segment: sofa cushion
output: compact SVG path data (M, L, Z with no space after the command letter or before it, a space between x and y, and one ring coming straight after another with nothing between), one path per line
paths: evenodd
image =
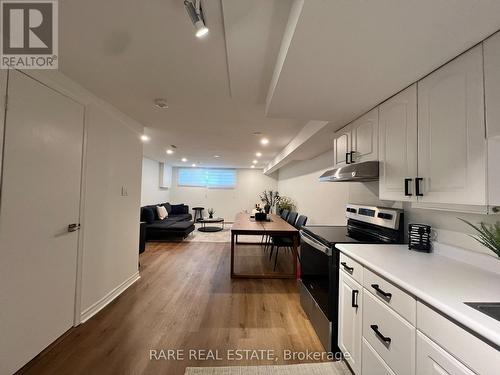
M155 230L160 229L165 229L176 223L178 221L168 218L167 219L161 220L157 220L152 223L153 224L148 224L147 227L148 230L151 229Z
M169 214L176 215L185 214L186 212L185 205L183 204L178 204L176 205L171 205L171 213Z
M192 215L190 214L181 214L177 215L174 215L170 216L171 218L176 220L177 221L190 221L192 219Z
M168 213L166 209L163 205L161 205L156 207L157 213L160 220L163 220L168 217Z
M172 210L170 203L166 202L161 204L161 205L165 207L169 215L171 214Z
M155 215L153 211L154 210L149 207L143 207L141 211L141 221L143 221L149 224L151 224L153 223L155 219Z

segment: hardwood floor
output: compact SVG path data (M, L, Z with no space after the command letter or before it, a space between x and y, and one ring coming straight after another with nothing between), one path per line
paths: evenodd
M208 366L298 363L298 360L285 361L282 356L283 349L299 352L324 350L300 306L295 280L231 280L229 276L230 270L230 249L228 243L150 243L141 257L141 279L103 310L87 322L73 329L47 352L36 358L21 371L25 374L148 374L159 373L171 375L183 374L186 366ZM188 357L189 350L203 349L217 351L222 360L150 360L150 350L163 350L184 350L184 356ZM226 354L229 349L274 350L277 361L261 360L229 361Z

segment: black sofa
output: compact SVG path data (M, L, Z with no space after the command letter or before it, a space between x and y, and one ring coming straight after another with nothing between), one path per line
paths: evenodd
M141 207L141 221L146 223L145 236L145 241L164 241L173 238L184 238L196 228L192 220L192 216L189 212L189 206L183 204L173 205L166 203L160 203L160 204ZM159 219L156 207L161 205L164 206L168 213L168 217L162 220Z

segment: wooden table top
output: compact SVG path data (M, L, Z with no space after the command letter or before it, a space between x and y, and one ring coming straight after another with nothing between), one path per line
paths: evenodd
M232 226L231 232L236 233L247 233L264 234L269 232L287 234L297 234L298 230L280 217L279 215L273 214L267 215L272 221L256 221L250 218L251 215L246 213L238 213Z

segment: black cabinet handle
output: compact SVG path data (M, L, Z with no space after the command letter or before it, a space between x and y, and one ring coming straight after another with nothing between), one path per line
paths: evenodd
M356 151L352 151L348 154L350 154L350 163L354 163L354 161L355 163L354 158Z
M371 328L379 338L380 339L386 343L389 344L391 343L391 338L389 337L384 336L378 329L378 325L370 325Z
M415 190L416 196L423 196L423 193L421 193L420 188L420 182L423 181L423 178L415 178Z
M352 293L352 307L355 308L359 308L357 299L359 292L358 290L353 290Z
M350 164L349 159L350 153L348 152L346 152L345 160L346 164Z
M405 186L404 188L405 192L405 196L412 196L412 193L409 192L409 183L411 183L412 179L410 178L405 178Z
M372 288L374 289L380 294L388 299L390 299L392 296L392 294L388 292L385 292L381 289L380 288L378 284L371 284Z
M341 262L341 264L344 268L344 269L350 273L351 273L355 270L354 269L353 267L349 267L346 263L347 262Z

